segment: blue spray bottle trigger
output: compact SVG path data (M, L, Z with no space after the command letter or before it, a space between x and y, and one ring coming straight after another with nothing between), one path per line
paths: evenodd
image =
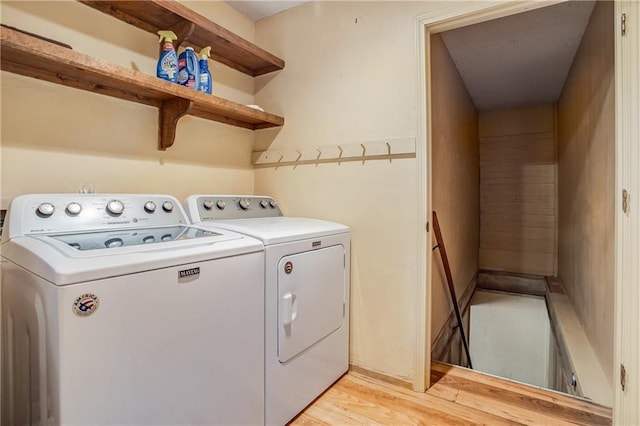
M212 94L212 79L211 74L208 68L208 59L207 59L210 55L211 47L207 46L200 51L199 56L199 75L198 90L208 94Z

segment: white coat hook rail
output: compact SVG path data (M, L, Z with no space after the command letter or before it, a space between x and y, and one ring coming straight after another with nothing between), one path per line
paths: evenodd
M306 147L286 148L254 152L252 156L252 161L255 167L277 167L289 165L295 166L305 164L336 163L348 161L360 161L364 162L374 160L388 159L415 158L416 150L414 137L398 138L352 143Z

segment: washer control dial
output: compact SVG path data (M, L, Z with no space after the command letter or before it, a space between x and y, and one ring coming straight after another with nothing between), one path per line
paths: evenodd
M37 208L37 213L41 216L47 217L51 216L54 212L55 211L55 207L52 203L46 202L40 204Z
M116 215L120 215L123 213L124 209L124 205L121 201L117 200L114 199L109 201L106 206L106 210L111 214Z
M250 202L248 199L242 198L238 203L239 207L243 210L247 210L250 206Z
M156 204L152 201L146 201L144 205L144 210L148 213L154 213L156 209Z
M212 200L206 199L208 200L204 200L203 205L206 210L211 210L213 208L214 204Z
M165 201L162 205L163 210L168 213L172 212L174 207L173 203L170 201Z
M70 202L66 207L66 212L69 214L74 216L79 214L82 210L82 206L79 203L75 202Z
M271 208L276 208L277 206L277 204L275 200L271 200L270 199L269 204Z
M124 245L124 241L120 238L114 238L110 239L105 242L105 246L108 248L113 248L120 247Z
M216 205L219 210L224 210L226 206L226 205L225 201L221 200L218 200L216 203Z
M261 208L266 209L269 205L269 203L265 200L261 200L260 203L259 202Z

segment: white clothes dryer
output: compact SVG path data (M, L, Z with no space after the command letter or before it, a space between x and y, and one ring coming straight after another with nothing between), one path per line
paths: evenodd
M261 241L223 229L192 227L177 199L164 195L85 194L45 194L20 196L12 201L2 237L2 337L3 357L2 425L55 425L264 424L264 296L263 292L264 250Z
M191 221L202 226L223 228L257 238L265 244L265 363L265 421L267 425L283 425L294 417L348 370L349 342L350 231L346 225L308 218L284 217L274 198L253 196L194 195L186 199L185 206Z

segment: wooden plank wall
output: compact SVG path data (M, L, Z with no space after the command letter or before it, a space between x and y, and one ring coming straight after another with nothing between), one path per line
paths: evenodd
M479 258L480 268L521 273L555 275L557 260L557 156L555 104L544 104L496 111L482 112L479 116L480 158L480 242Z

